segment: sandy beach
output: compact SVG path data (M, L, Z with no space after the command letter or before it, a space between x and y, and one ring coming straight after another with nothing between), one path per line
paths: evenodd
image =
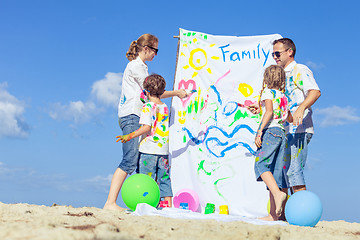
M0 203L0 239L155 239L268 239L360 239L360 223L351 223L343 221L321 221L314 227L282 226L278 225L272 226L256 225L239 221L233 222L221 222L214 220L198 220L178 219L156 216L135 216L128 213L101 209L92 207L74 208L70 206L59 206L55 204L51 207L26 204L6 204Z

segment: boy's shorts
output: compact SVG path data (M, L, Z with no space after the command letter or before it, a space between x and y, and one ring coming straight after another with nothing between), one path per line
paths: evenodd
M288 179L290 187L297 186L306 185L303 171L305 166L308 150L308 145L313 135L312 133L297 133L293 135L291 134L287 134L287 144L285 152L285 157L286 161L290 161L290 166L287 172Z
M286 179L286 170L289 166L289 162L284 161L285 148L286 144L285 131L278 127L272 127L263 130L262 141L261 147L257 150L254 169L257 181L262 181L261 174L268 171L272 173L275 180L279 188L287 188L288 186Z
M159 183L160 193L161 197L171 197L173 196L171 184L170 173L170 166L168 158L168 155L159 155L142 153L140 152L139 168L140 172L140 173L148 175L154 179L157 179L158 185Z

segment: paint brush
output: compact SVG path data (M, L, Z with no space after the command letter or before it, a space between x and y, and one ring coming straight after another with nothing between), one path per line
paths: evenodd
M243 104L239 103L236 104L240 107L242 107L246 108L247 107Z
M198 91L195 89L192 90L184 90L189 94L194 93Z

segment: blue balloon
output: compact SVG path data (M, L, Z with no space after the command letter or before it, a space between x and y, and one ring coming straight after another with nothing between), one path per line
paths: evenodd
M322 215L322 210L323 210L321 201L317 195L312 192L308 191L298 191L290 197L286 204L285 209L285 216L287 221L292 225L305 226L313 227L318 223Z

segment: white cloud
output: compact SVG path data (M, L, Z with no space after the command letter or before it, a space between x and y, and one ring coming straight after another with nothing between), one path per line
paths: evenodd
M50 117L57 120L68 120L73 121L76 123L86 122L92 118L92 116L98 113L98 111L95 104L91 101L87 102L78 101L74 102L72 101L67 105L63 105L59 103L54 103L52 106L53 110L49 113Z
M28 168L15 167L7 166L9 165L2 163L4 162L0 162L0 179L7 179L12 178L17 176L18 177L20 176L24 178L31 176L34 172L33 170Z
M101 103L112 106L116 107L119 101L121 90L122 84L121 86L122 78L122 73L114 73L110 72L106 74L105 78L97 81L92 85L92 95Z
M110 174L109 175L105 177L101 176L96 176L92 178L84 180L87 182L93 183L101 185L106 185L106 186L110 185L112 178L112 176L114 175Z
M321 69L325 67L325 65L324 65L320 63L320 64L312 62L313 61L307 61L306 64L310 69L314 69L316 70Z
M110 174L109 175L104 177L102 176L96 176L92 178L89 179L85 179L83 182L87 185L93 186L95 188L100 191L105 193L109 191L109 188L111 183L112 177L114 175Z
M118 103L121 91L122 73L114 73L110 72L105 75L105 78L94 82L92 86L91 97L89 100L83 101L80 100L76 101L71 101L67 104L55 103L51 105L52 109L49 113L50 117L57 120L65 120L72 121L76 123L80 123L90 121L90 120L104 111L106 107L115 108Z
M29 128L28 124L24 120L23 116L25 109L25 104L12 95L6 91L7 83L0 83L0 137L5 137L26 138L29 133Z
M320 126L324 127L335 126L343 125L348 124L355 123L360 121L360 117L356 113L356 109L350 106L345 107L335 106L325 108L321 109L317 109L314 113L315 115L319 116L320 120Z

